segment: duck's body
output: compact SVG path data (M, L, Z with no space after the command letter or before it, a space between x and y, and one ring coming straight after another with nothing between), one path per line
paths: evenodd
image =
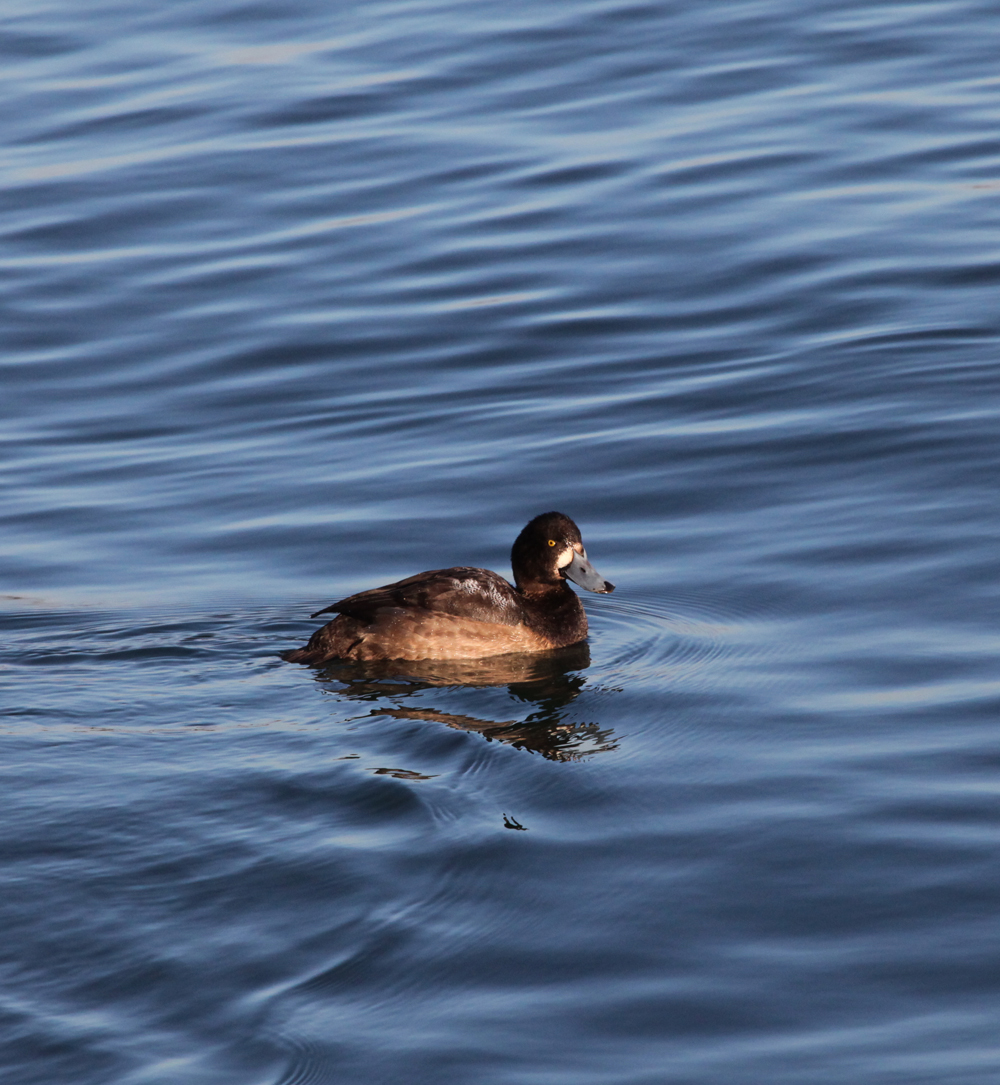
M463 567L426 571L389 585L352 595L312 615L335 611L339 616L316 632L305 647L282 654L287 661L316 665L333 659L379 660L384 659L473 659L509 653L539 652L585 641L588 628L583 606L566 581L567 576L592 591L611 592L614 586L602 578L588 561L576 524L561 513L546 513L532 520L516 539L511 557L516 587L491 570Z

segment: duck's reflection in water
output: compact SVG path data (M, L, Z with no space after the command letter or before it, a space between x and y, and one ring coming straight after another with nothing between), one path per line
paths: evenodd
M488 741L497 741L560 761L573 761L618 748L611 729L603 729L592 723L567 722L567 709L587 682L580 672L590 666L589 646L585 643L550 652L507 655L475 660L441 661L335 661L319 670L317 677L324 682L335 682L337 695L361 701L391 701L395 703L372 708L369 715L431 721L483 735ZM433 688L505 686L512 699L534 707L523 719L489 720L427 707L409 707L400 700Z

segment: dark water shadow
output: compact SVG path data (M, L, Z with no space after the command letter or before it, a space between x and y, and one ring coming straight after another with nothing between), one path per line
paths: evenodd
M479 733L489 741L496 741L559 761L573 761L618 748L611 729L599 727L596 723L569 722L567 710L587 683L582 673L591 665L589 647L586 643L546 653L514 654L475 660L443 661L334 661L318 671L316 679L331 686L338 696L359 701L393 701L391 705L377 704L368 715L437 722L452 728ZM404 699L427 690L506 686L512 700L533 707L522 719L491 720L429 707L419 707L398 703Z

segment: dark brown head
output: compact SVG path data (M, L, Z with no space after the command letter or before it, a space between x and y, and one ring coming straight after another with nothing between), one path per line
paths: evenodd
M517 587L523 591L536 590L544 585L555 586L562 585L567 578L590 591L608 593L614 590L614 585L604 579L588 561L579 530L570 518L558 512L550 512L539 515L529 522L516 539L511 552L511 563Z

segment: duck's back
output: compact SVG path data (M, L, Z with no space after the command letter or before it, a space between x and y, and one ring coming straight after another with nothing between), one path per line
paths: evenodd
M305 647L285 654L284 658L292 662L319 663L331 658L376 659L469 659L514 652L536 652L553 646L546 636L530 628L524 599L504 578L489 570L465 566L420 573L392 584L358 593L328 606L316 614L335 612L340 616L316 632Z
M382 608L398 608L506 625L517 625L523 621L522 598L502 576L489 570L469 567L454 567L423 572L389 585L361 592L334 603L318 613L334 612L370 622Z

